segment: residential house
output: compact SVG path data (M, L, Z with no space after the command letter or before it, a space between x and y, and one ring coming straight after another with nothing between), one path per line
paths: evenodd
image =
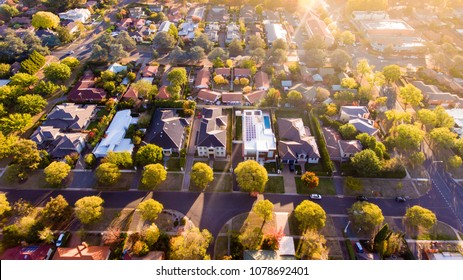
M241 7L240 12L240 19L242 19L246 24L255 22L258 20L257 15L253 6L247 5L245 5Z
M318 73L323 77L327 76L328 75L334 75L336 73L334 68L330 67L321 67L323 68L318 68Z
M294 241L293 237L289 236L283 236L279 241L278 250L245 250L243 254L243 259L246 260L295 260L295 248Z
M463 99L458 97L457 95L446 92L442 92L437 86L433 85L428 85L421 81L413 81L412 84L421 91L424 97L424 100L428 105L435 106L439 105L445 108L458 108L463 106Z
M189 123L187 119L179 117L175 109L156 109L153 120L145 137L145 142L161 147L165 156L170 156L174 152L178 153L183 147L185 136L185 127L189 125Z
M171 97L168 91L167 90L167 86L163 85L165 86L161 86L161 88L159 88L158 93L156 96L156 99L165 100L170 99Z
M335 41L334 37L325 22L318 18L319 17L314 14L315 13L309 12L307 19L306 17L305 27L307 31L309 37L311 37L318 36L318 37L323 39L327 46L331 46L333 45Z
M224 77L226 79L230 79L231 75L231 69L229 68L216 68L214 71L216 75L220 75Z
M12 81L9 79L0 79L0 87L7 85Z
M287 33L286 31L281 24L271 23L265 23L264 26L266 34L267 43L270 47L274 41L278 39L280 39L286 42L287 41L286 39Z
M59 128L55 128L51 126L39 126L33 133L30 138L33 141L37 144L38 149L42 150L46 150L51 157L55 159L61 159L70 154L75 153L80 154L84 147L85 143L86 134L78 132L69 132L67 133L61 132Z
M459 135L460 138L463 138L463 109L457 108L459 109L453 108L455 109L450 109L446 110L447 114L448 114L452 117L453 117L455 125L454 126L452 130Z
M270 87L270 83L268 75L264 72L263 71L259 71L255 74L254 79L254 87L258 90L267 91Z
M133 101L137 102L139 101L139 97L138 90L133 87L135 86L130 86L127 90L122 97L122 100L125 101L133 100Z
M156 3L158 4L148 4L148 7L151 12L153 12L158 13L163 11L164 6L162 4Z
M220 26L217 22L213 22L208 24L205 29L205 32L209 39L210 40L214 42L218 42L218 33L220 30Z
M178 30L178 35L184 39L192 41L195 37L195 33L197 29L198 25L198 24L191 21L186 21L181 24Z
M341 106L340 109L340 115L339 120L343 122L347 122L350 120L360 118L364 118L368 119L369 117L369 112L367 107L365 106Z
M267 93L266 91L262 90L258 90L244 95L246 105L258 105L261 100L264 99Z
M195 79L194 88L199 89L205 89L209 88L210 76L210 69L207 67L205 67L198 71L198 72Z
M70 10L58 14L61 20L79 21L83 23L85 23L91 16L91 14L89 10L87 9L76 9L78 8Z
M66 27L71 34L73 34L79 31L79 24L75 22L69 22L66 26Z
M159 27L158 29L158 33L161 32L168 32L170 28L170 25L173 24L169 21L163 21Z
M266 111L258 110L245 110L242 112L243 146L243 152L242 154L245 160L254 160L260 163L275 161L277 154L276 143L276 139L272 129L270 114Z
M141 76L144 77L153 77L157 76L159 66L151 65L145 65L141 70Z
M341 138L340 134L335 129L327 127L322 127L323 135L323 136L325 140L330 159L333 161L342 161L339 144L339 141L343 141Z
M207 20L209 22L218 22L224 24L229 22L230 18L230 17L225 6L214 6L208 11Z
M349 120L349 122L348 123L353 125L359 133L366 133L370 135L371 136L373 136L377 134L379 130L375 126L375 122L372 120L365 118L356 118Z
M357 153L361 151L362 151L363 148L359 140L339 140L338 142L341 158L343 162L348 161Z
M267 21L271 23L280 23L280 16L278 12L277 11L273 11L268 10L264 11L264 15Z
M222 94L219 92L214 91L207 89L201 89L198 94L197 99L201 100L208 103L216 103L220 98Z
M106 93L103 89L95 87L95 78L91 72L86 72L80 81L76 83L72 90L68 94L68 100L72 102L99 102L103 101L106 97Z
M135 8L130 8L129 11L131 17L135 18L140 19L140 18L145 16L145 14L142 7L133 7Z
M31 245L29 246L18 246L6 249L1 256L0 260L45 260L50 254L51 249L52 245Z
M127 71L127 66L124 66L118 63L114 63L108 67L107 71L109 71L117 74L118 73L125 71Z
M292 81L290 80L282 80L281 83L281 85L285 91L289 90L292 86Z
M198 156L203 157L226 157L227 137L227 126L228 118L225 114L224 116L221 107L214 107L210 108L202 108L201 118L202 117L199 130L196 147L197 147Z
M290 88L289 91L295 90L301 93L303 97L306 101L311 103L315 101L317 92L316 87L312 86L307 86L301 83L298 83Z
M130 139L125 137L127 130L131 124L136 124L139 119L131 117L131 110L127 109L126 110L118 111L115 115L111 123L106 131L104 136L100 143L94 148L93 153L96 158L102 158L106 156L110 152L127 152L132 153L134 145Z
M90 120L94 117L97 110L96 105L82 105L71 103L63 103L54 107L51 112L47 115L47 119L43 122L42 126L50 126L58 129L64 132L75 132L85 130L90 122Z
M279 153L280 159L285 163L298 163L303 162L314 163L318 163L320 158L320 154L314 137L312 136L308 127L304 126L303 122L301 118L278 118L277 122L278 124L279 137L280 139L278 144L279 148Z
M53 257L53 260L107 260L109 257L111 251L109 246L90 246L84 242L82 244L75 247L70 248L58 247Z
M22 27L20 28L29 28L31 25L31 18L27 17L14 17L9 21L9 25L12 26L16 26L18 25Z
M234 68L234 76L235 80L236 78L240 79L241 78L245 78L250 79L251 77L251 70L246 68Z
M232 42L233 40L238 39L236 40L241 40L241 36L239 31L240 29L238 25L236 23L232 22L227 25L227 29L226 38L225 42L228 44Z
M224 92L221 94L222 102L223 104L232 105L241 105L243 100L243 93L241 92Z
M191 9L188 14L186 18L187 20L196 22L197 23L203 21L204 16L206 9L205 7L196 7L192 9Z
M323 78L320 74L316 74L312 75L312 81L315 83L323 83L324 79Z

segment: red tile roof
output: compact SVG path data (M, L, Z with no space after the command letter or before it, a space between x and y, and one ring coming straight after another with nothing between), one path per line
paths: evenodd
M132 86L130 86L128 90L125 93L122 99L132 99L136 101L138 100L138 91Z
M268 76L265 72L261 71L260 71L255 74L255 80L254 84L255 88L269 88L270 85Z
M229 71L232 69L228 68L216 68L215 71L216 75L229 76L230 76L231 72Z
M145 77L153 77L157 75L158 67L159 66L145 66L142 71L142 76Z
M259 100L265 97L266 93L266 91L262 90L258 90L245 95L244 96L247 101L252 104L258 103Z
M95 87L94 76L91 74L85 74L83 78L79 81L69 93L68 96L68 100L74 102L98 102L103 100L106 96L106 92L102 89Z
M219 92L212 91L208 89L201 89L198 94L198 99L200 99L204 101L215 102L221 95L221 93Z
M245 76L249 77L251 76L251 72L250 69L242 68L235 68L234 71L234 75L237 76Z
M54 255L53 260L104 260L108 259L110 252L109 246L91 246L79 245L74 248L57 248L57 249Z
M159 89L158 94L156 97L158 99L170 99L170 95L167 91L167 86L163 86Z
M204 68L199 71L198 72L195 81L195 87L203 87L207 89L210 78L210 73L209 68Z
M226 92L222 93L222 102L225 103L233 103L240 102L241 104L243 96L242 92Z
M47 254L51 246L47 245L42 245L38 246L31 246L23 247L19 246L7 249L1 256L1 260L42 260L46 259Z

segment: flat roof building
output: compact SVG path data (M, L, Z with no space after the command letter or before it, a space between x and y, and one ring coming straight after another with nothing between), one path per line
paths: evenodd
M271 126L271 118L269 112L258 110L244 110L242 114L243 144L243 156L245 160L256 160L262 164L265 162L275 160L276 154L276 139Z
M286 37L287 33L285 29L283 28L281 24L270 23L266 23L264 26L266 32L267 38L267 42L270 46L275 40L280 39L284 40L286 43Z

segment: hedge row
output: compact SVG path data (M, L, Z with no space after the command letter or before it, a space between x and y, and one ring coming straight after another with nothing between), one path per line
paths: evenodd
M345 244L349 255L349 259L352 260L356 260L357 258L356 259L356 254L352 244L350 240L349 239L345 239Z
M27 73L31 75L33 75L37 73L44 65L46 61L44 56L34 50L29 57L29 58L21 62L21 67L20 72Z
M330 176L332 175L333 169L333 164L329 156L329 151L328 153L327 147L323 134L320 124L317 118L314 116L312 111L310 111L309 116L309 120L311 125L311 129L314 133L317 141L318 148L320 153L322 164L325 170L328 174Z

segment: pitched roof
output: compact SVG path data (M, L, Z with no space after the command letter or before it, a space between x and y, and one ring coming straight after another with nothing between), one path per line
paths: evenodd
M301 154L305 154L311 158L320 158L320 154L314 137L310 135L310 130L306 127L304 125L301 118L278 118L277 122L279 130L280 137L279 146L279 152L281 159L288 160L297 160L297 155Z
M367 119L363 118L355 118L353 119L352 119L348 122L351 124L356 128L358 132L362 133L366 133L370 135L374 135L379 131L378 129L374 127L374 121L372 120Z
M341 138L340 134L335 130L331 128L326 127L322 127L324 137L326 141L326 147L327 147L330 158L340 158L340 154L338 142Z
M244 68L234 68L234 75L237 76L251 76L251 72L250 69Z
M359 152L362 151L363 148L359 140L339 140L338 142L343 152L349 154L354 154Z
M210 79L210 72L209 68L206 67L202 69L197 73L194 86L197 87L206 87L207 89Z
M153 77L157 75L158 70L159 66L144 66L142 70L142 76L145 77Z
M227 103L235 103L237 102L242 103L242 100L243 96L242 92L223 92L222 95L222 102Z
M77 82L73 89L69 92L68 96L68 100L75 102L91 102L95 101L98 102L106 98L106 93L103 89L95 87L94 76L88 73L83 76L83 78L78 82Z
M170 99L170 95L167 91L167 86L162 86L159 90L157 95L156 96L157 99Z
M229 68L216 68L215 71L216 75L229 76L230 76L231 72L231 69Z
M52 260L104 260L108 259L110 252L110 246L91 246L79 245L74 248L66 248L58 247Z
M255 91L248 94L244 95L244 97L247 101L248 102L252 104L258 103L259 100L263 99L266 95L266 91L262 90L257 90L259 91Z
M65 134L61 134L52 142L50 144L47 149L48 152L52 158L63 158L66 156L76 152L79 153L83 147L81 146L87 134L79 133L67 133Z
M124 71L128 70L127 69L127 66L124 66L118 63L114 63L108 67L107 71L112 71L110 72L118 73Z
M208 89L201 89L198 94L197 98L201 100L211 102L215 102L220 98L222 94L220 92L216 92Z
M369 112L366 106L341 106L340 111L341 115L343 113L348 115L350 118L367 117L368 117L369 113Z
M226 133L227 131L227 123L228 117L222 114L222 109L218 107L213 108L202 108L202 118L199 131L197 146L216 147L226 147L226 143L227 137Z
M254 85L257 89L262 88L269 88L270 85L269 80L268 74L262 71L258 71L255 75L254 80L255 78Z
M180 149L183 141L184 127L188 125L188 123L185 119L178 116L175 110L169 109L157 109L154 116L153 121L151 126L152 130L147 133L146 138L147 142L154 144L164 149Z
M71 103L64 103L54 107L52 111L48 115L46 120L43 124L43 126L50 126L64 130L80 130L85 129L88 124L90 119L94 114L96 110L96 105L82 105Z
M28 246L26 247L18 246L11 248L5 250L0 259L3 260L43 260L46 258L47 254L51 247L50 245L40 245L38 246Z
M125 93L123 97L123 99L132 99L136 101L138 100L138 90L136 89L132 86L130 86L128 90Z
M312 86L307 86L301 83L299 83L288 89L290 90L294 90L300 92L303 96L305 98L310 101L316 98L316 88Z

